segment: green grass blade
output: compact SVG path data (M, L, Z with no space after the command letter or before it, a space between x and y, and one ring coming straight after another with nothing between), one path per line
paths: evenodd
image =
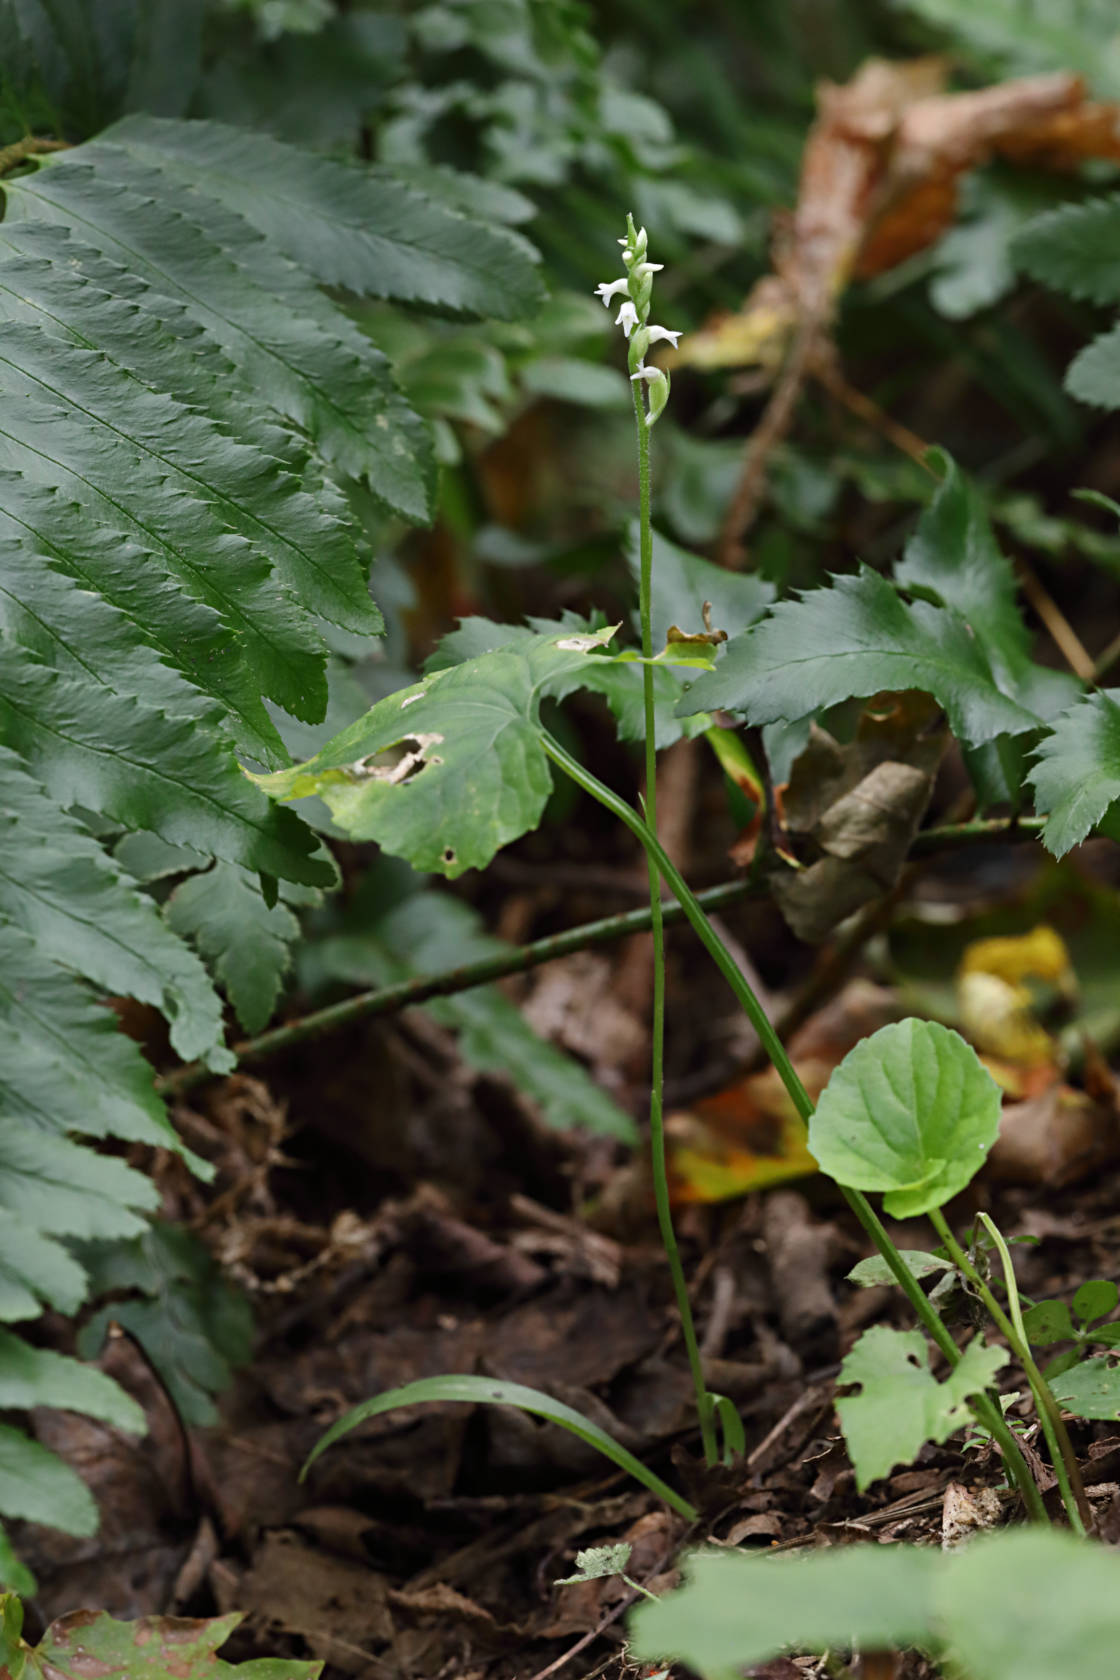
M414 1381L371 1398L350 1410L327 1431L312 1451L299 1475L302 1481L313 1463L329 1446L367 1420L404 1405L437 1402L455 1402L511 1405L565 1427L644 1485L690 1523L699 1517L696 1509L590 1419L548 1395L524 1385L480 1376L452 1374Z

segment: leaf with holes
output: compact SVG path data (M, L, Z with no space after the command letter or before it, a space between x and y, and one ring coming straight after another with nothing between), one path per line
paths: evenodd
M911 1463L925 1442L941 1443L968 1423L967 1398L984 1390L1008 1360L1008 1351L973 1340L943 1383L936 1380L929 1368L929 1347L921 1331L900 1332L879 1324L864 1332L842 1364L838 1384L859 1386L859 1392L838 1399L836 1404L860 1492L899 1463Z
M537 825L551 789L550 765L540 739L540 701L583 670L615 632L610 628L588 634L531 635L463 662L431 672L422 682L388 696L301 766L251 778L268 793L283 800L318 794L326 802L337 825L356 840L374 840L391 854L405 857L415 868L455 877L468 869L484 867L499 849Z
M884 1209L895 1218L911 1218L940 1206L972 1181L998 1134L1001 1111L1000 1090L973 1050L957 1033L937 1023L909 1019L883 1027L858 1043L833 1072L809 1124L809 1148L822 1170L840 1184L865 1191L885 1191Z
M233 1664L216 1655L242 1619L236 1612L213 1620L152 1616L129 1622L115 1620L105 1611L75 1610L52 1623L37 1646L31 1647L22 1640L22 1609L14 1598L0 1598L0 1662L13 1680L96 1680L318 1680L323 1663L269 1658Z

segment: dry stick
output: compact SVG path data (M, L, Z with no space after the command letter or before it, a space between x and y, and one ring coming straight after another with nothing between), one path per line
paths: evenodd
M799 398L816 352L821 324L814 316L799 323L788 354L765 410L748 441L742 471L719 537L716 558L726 568L736 568L743 560L743 539L758 513L769 459L773 451L789 432Z
M929 445L919 436L892 416L871 398L849 383L842 372L831 346L822 348L809 371L831 396L859 418L876 430L928 472L932 472L927 459Z
M1075 675L1084 682L1092 682L1095 677L1094 661L1041 581L1027 563L1020 559L1016 567L1019 581L1028 600L1042 621L1052 640Z
M70 143L60 140L27 136L0 149L0 175L4 175L31 156L50 153L70 148Z
M240 1064L256 1062L360 1020L395 1012L532 969L555 959L650 929L650 906L643 907L582 925L468 964L357 994L232 1046ZM1019 820L989 819L931 828L917 835L910 850L913 856L966 844L1024 839L1037 834L1045 819L1028 818ZM162 1096L175 1096L216 1076L202 1064L195 1061L156 1078L155 1087ZM760 890L754 883L740 878L695 894L699 904L708 912L738 903ZM661 915L666 926L686 919L679 904L666 900Z
M259 1060L362 1019L406 1009L438 997L454 994L495 980L523 972L572 953L650 930L652 908L647 904L641 908L597 920L464 965L381 988L368 990L232 1046L240 1064ZM214 1076L203 1064L194 1061L156 1079L157 1090L164 1095L176 1095ZM752 891L750 883L741 879L721 884L696 895L705 909L717 909L739 902ZM662 908L662 919L667 925L685 919L681 906L667 901Z

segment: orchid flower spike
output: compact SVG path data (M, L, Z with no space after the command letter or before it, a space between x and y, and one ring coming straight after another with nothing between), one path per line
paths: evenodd
M669 393L669 377L659 368L646 366L645 357L650 344L666 341L676 348L680 332L649 324L653 278L664 266L647 260L648 236L644 227L636 228L632 215L627 217L627 238L619 240L626 274L615 280L602 282L596 288L596 295L609 308L617 297L622 298L614 324L621 326L629 343L628 361L632 380L646 385L645 425L651 427L664 409Z

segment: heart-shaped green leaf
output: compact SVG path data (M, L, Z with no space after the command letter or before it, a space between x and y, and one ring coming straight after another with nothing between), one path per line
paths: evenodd
M1001 1104L999 1088L973 1050L957 1033L938 1024L909 1019L886 1026L859 1043L834 1070L810 1123L808 1147L823 1171L840 1184L856 1189L885 1191L884 1208L893 1217L910 1218L940 1206L968 1184L983 1162L998 1132Z

